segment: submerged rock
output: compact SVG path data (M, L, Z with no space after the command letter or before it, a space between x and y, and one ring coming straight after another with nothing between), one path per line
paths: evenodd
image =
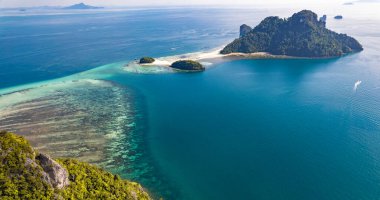
M327 18L327 16L326 15L322 15L324 16L320 17L319 21L323 23L324 23L324 28L326 26Z

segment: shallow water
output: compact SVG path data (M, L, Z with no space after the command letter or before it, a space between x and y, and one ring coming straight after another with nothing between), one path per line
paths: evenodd
M141 182L153 194L171 199L376 199L380 197L380 158L380 95L380 76L379 69L380 35L376 28L380 22L375 20L350 18L342 21L329 21L328 26L335 30L348 33L358 38L365 48L363 52L338 59L316 60L305 59L285 60L264 59L260 60L237 60L215 64L203 73L175 73L157 68L130 69L126 65L135 58L147 54L157 57L175 55L217 47L236 36L238 26L242 21L253 24L274 11L260 10L222 10L185 9L181 10L157 10L44 16L4 17L0 25L3 29L1 42L12 47L6 53L15 57L0 55L2 72L0 80L4 88L0 92L0 128L18 132L26 136L36 147L53 155L74 157L100 165L127 178ZM35 23L27 26L35 31L28 35L14 39L8 37L31 22ZM91 68L103 64L107 65L59 79L51 79ZM57 29L70 30L65 37L56 33ZM27 47L23 55L14 54L23 46ZM40 48L40 59L35 59L35 48ZM46 32L53 36L34 36L41 32ZM34 77L36 70L41 70L43 75ZM51 62L56 63L56 67L46 64ZM80 33L78 26L87 31ZM35 81L45 82L22 85Z

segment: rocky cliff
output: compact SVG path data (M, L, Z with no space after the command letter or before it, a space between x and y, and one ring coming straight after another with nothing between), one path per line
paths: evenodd
M345 34L339 34L330 30L325 27L326 22L323 20L318 20L317 16L314 12L307 10L303 10L286 19L284 19L277 17L267 17L258 25L248 33L249 27L243 25L240 29L240 37L229 44L220 52L223 54L227 54L237 52L244 53L267 52L276 55L282 55L302 57L330 57L341 56L350 53L359 52L363 49L360 43L355 39Z
M10 200L21 199L103 199L129 199L133 200L142 199L151 199L149 196L139 184L122 179L118 176L112 174L92 165L71 159L64 159L54 160L47 155L36 152L23 137L7 132L0 132L0 199Z

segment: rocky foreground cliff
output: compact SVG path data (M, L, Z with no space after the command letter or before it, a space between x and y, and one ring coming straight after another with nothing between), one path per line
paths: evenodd
M267 17L258 25L254 29L244 24L240 28L240 37L229 44L221 51L222 54L237 53L248 53L265 52L277 55L281 55L301 57L334 57L356 52L363 50L362 45L355 39L345 34L340 34L326 28L326 21L322 19L318 21L317 14L308 10L304 10L292 15L291 17L284 19L277 17Z
M142 199L144 200L151 199L147 192L137 183L121 179L118 175L114 175L92 165L71 159L61 159L55 160L44 154L36 152L24 138L8 132L0 132L0 199L8 200L25 199L58 199L129 199L133 200Z

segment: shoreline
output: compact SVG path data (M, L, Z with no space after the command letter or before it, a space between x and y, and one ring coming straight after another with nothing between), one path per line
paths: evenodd
M125 64L123 68L125 69L129 67L144 67L142 68L151 67L159 67L181 72L188 72L184 70L179 70L171 68L170 66L173 62L181 60L191 60L199 62L205 66L206 70L212 65L219 63L224 62L235 60L256 59L332 59L346 56L350 54L340 56L330 57L300 57L284 55L276 55L266 52L244 53L239 53L221 54L220 52L224 47L219 47L213 49L209 51L205 51L190 53L155 58L155 61L152 63L141 64L136 60Z
M244 53L239 53L221 54L220 52L223 48L219 47L208 51L203 51L199 52L182 54L170 56L155 58L155 61L152 63L141 64L136 61L131 62L140 66L150 66L169 67L174 62L180 60L190 60L197 61L201 63L215 62L227 60L251 59L264 59L268 58L281 59L287 59L298 58L296 57L280 55L274 55L266 52ZM130 65L132 63L128 63L126 66Z
M138 68L142 69L159 68L173 72L195 72L193 71L182 70L171 68L170 65L176 61L183 60L191 60L199 62L203 65L206 69L215 64L219 63L233 60L254 59L291 59L296 57L273 55L265 52L247 53L240 53L222 54L219 52L223 49L223 45L222 47L215 48L208 51L204 51L191 53L181 54L177 55L154 58L156 60L152 63L148 63L140 64L137 59L128 63L123 66L123 70L136 73L152 73L148 71L146 72L142 72L136 69Z

